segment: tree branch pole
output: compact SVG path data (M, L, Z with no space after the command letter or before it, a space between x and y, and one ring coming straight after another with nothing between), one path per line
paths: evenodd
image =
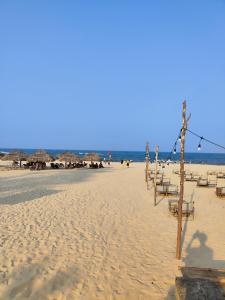
M157 188L156 180L157 180L158 163L158 153L159 149L158 145L156 145L155 154L155 166L154 181L154 206L156 206L157 194L156 188Z
M178 218L177 237L176 256L176 258L180 260L181 258L181 245L182 225L182 208L184 197L184 172L185 174L184 167L184 162L185 142L185 136L187 127L186 110L186 101L183 102L182 117L182 121L181 140L181 145L180 164L180 195L178 205Z
M147 141L146 146L146 161L145 176L145 180L147 184L147 189L148 187L149 173L149 144Z

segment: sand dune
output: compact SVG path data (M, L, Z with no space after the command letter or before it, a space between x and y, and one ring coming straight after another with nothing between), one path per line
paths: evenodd
M174 291L174 280L178 265L187 265L225 268L225 228L224 224L225 208L225 201L215 197L215 188L196 188L196 183L190 182L185 183L185 198L195 200L196 213L194 221L184 222L182 262L175 260L175 249L177 221L168 214L168 200L159 195L157 207L153 207L153 188L147 191L144 179L144 163L133 163L129 169L115 163L111 167L100 170L53 170L36 172L24 171L0 171L0 252L0 299L30 299L34 300L63 299L173 299ZM208 169L222 169L220 167L189 165L186 167L205 174ZM172 183L178 183L179 177L171 172L177 167L169 166L165 171L171 179ZM195 238L190 246L193 234Z

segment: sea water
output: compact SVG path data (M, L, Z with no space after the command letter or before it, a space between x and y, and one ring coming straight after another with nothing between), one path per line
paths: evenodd
M103 159L109 160L109 154L111 154L113 161L130 160L137 162L141 162L145 161L145 151L115 151L93 150L70 150L62 149L64 150L50 149L43 149L55 157L64 152L67 151L71 152L81 157L89 153L95 152ZM205 153L199 152L197 153L185 153L185 161L192 163L210 164L219 165L225 164L225 153ZM174 154L167 152L159 152L159 160L165 160L169 159L174 161L178 161L180 157L179 153ZM31 154L37 151L39 149L14 149L2 148L0 151L1 152L7 153L13 150L17 150L22 151L26 153ZM153 161L156 153L150 152L150 160Z

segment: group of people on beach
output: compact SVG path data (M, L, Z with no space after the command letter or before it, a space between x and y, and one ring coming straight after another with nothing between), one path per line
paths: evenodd
M99 164L96 162L97 163L91 162L91 164L89 164L89 167L93 169L101 168L105 168L104 167L102 163L101 161Z
M87 163L85 162L74 163L68 162L70 163L65 163L65 165L62 163L51 163L50 165L51 169L63 169L61 168L70 169L79 168L83 168L87 167ZM46 169L46 163L44 162L29 162L25 164L23 164L23 166L25 169L36 170L41 170ZM98 164L96 161L96 163L92 162L89 164L89 168L95 169L100 168L104 168L102 161Z
M121 161L121 165L125 165L129 168L131 161L129 160L124 160L122 159Z

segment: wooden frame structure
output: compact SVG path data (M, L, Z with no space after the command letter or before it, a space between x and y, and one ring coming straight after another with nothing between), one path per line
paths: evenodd
M147 142L146 145L146 154L145 156L146 160L145 175L145 182L147 183L147 187L148 189L149 174L150 170L149 165L150 161L149 148L149 142Z
M158 145L156 145L155 154L155 167L154 182L154 206L156 206L157 194L156 188L157 186L157 180L158 164L158 155L159 149ZM162 177L163 179L163 174Z
M177 234L176 254L176 259L181 259L181 245L182 225L182 220L183 212L182 205L183 207L184 189L184 179L185 173L184 166L184 162L185 142L185 137L187 128L187 124L188 120L186 118L186 101L184 101L182 107L182 120L181 139L181 146L180 165L180 193L178 205L178 215Z

